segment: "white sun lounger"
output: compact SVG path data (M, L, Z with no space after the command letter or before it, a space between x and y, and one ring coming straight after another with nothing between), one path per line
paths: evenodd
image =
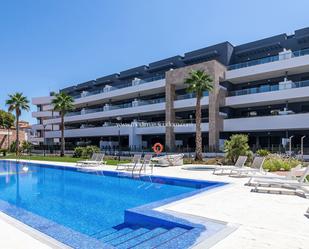
M130 163L118 164L116 168L116 170L129 170L134 168L136 164L140 163L141 159L141 154L135 154L133 157L132 162Z
M151 162L152 156L151 154L146 154L143 159L143 162L141 163L137 163L132 170L132 175L134 172L138 172L141 173L143 169L144 171L145 174L146 172L148 167L151 167L151 173L153 172L152 161Z
M91 162L96 161L99 155L98 153L93 153L90 159L86 160L78 161L76 162L77 166L79 164L86 164L87 162Z
M95 156L91 156L93 157L89 160L81 161L79 161L75 164L78 166L98 166L102 164L103 163L107 163L103 161L105 154L100 154L100 153ZM93 159L95 160L90 160Z
M171 155L167 155L156 157L152 159L155 163L157 165L162 167L177 166L182 166L183 164L183 160L184 154L175 154Z
M256 179L256 185L254 191L258 192L260 186L264 186L272 188L285 188L298 190L302 190L305 194L309 194L309 184L307 178L309 174L309 165L304 171L301 177L297 179L278 179L280 178L274 179Z
M229 174L231 170L240 168L244 167L245 162L246 162L248 157L246 156L239 156L235 164L236 165L230 165L216 166L213 171L213 174L218 174L217 172L219 171L221 175L222 173L223 175L224 171L229 171Z
M249 173L254 174L258 173L265 174L267 173L263 170L263 164L265 160L265 157L255 157L251 165L251 167L248 167L244 166L239 168L235 168L231 169L230 176L233 175L239 176L248 175Z
M277 180L275 179L286 180L297 179L296 176L297 171L301 170L302 166L300 163L299 165L298 165L290 170L287 175L278 175L267 173L269 174L263 175L255 175L251 176L247 184L245 185L252 186L256 184L255 181L257 180L270 179Z

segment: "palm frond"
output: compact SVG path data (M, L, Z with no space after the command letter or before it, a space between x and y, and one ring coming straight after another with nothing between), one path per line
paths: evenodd
M189 72L189 76L186 78L184 82L187 86L187 91L192 93L196 93L197 96L202 96L205 91L211 92L213 89L213 80L211 76L206 73L202 70L192 70Z

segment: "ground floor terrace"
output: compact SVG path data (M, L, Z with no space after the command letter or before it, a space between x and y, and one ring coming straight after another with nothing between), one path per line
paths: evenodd
M210 247L214 249L239 248L250 249L291 249L293 248L304 249L308 248L309 242L309 220L304 214L309 206L309 200L296 196L254 193L250 192L251 187L243 186L248 179L244 178L234 178L226 176L214 176L210 171L191 171L185 170L180 167L170 167L168 168L155 168L154 173L156 175L196 179L201 180L222 181L230 184L180 200L158 208L161 212L165 212L180 215L185 215L226 222L232 232L222 237L216 239L217 242ZM0 213L0 248L28 249L39 248L62 248L63 245L39 233L2 213ZM66 163L57 163L53 162L48 164L59 165L74 166L74 164ZM201 244L195 248L203 249L208 248L206 245ZM114 166L103 166L107 170L115 170ZM43 164L47 162L39 162Z

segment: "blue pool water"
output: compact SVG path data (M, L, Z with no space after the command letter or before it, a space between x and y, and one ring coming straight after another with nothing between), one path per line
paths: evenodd
M103 172L87 173L68 168L0 161L0 200L4 201L21 210L25 210L36 216L41 217L74 231L87 236L95 238L99 234L124 222L124 216L125 210L133 208L153 202L191 192L195 189L206 186L195 185L191 183L183 184L179 182L161 178L154 179L153 182L138 180L126 177L120 177L110 172ZM134 233L142 233L144 230L139 230ZM18 213L14 217L19 219Z

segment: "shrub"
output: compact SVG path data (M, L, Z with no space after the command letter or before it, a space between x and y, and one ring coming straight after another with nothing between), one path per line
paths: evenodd
M12 152L16 152L16 141L13 141L10 145L9 151Z
M266 159L263 166L264 169L270 171L270 172L277 171L288 171L300 164L300 163L301 162L294 158L285 158L279 155L269 155Z
M90 158L91 157L93 153L97 153L101 151L100 150L97 146L87 146L83 148L83 150L82 157L86 158Z
M32 143L31 143L27 141L23 141L21 147L22 152L24 153L28 153L30 154L32 150L33 147Z
M101 151L100 150L97 146L87 146L85 147L76 147L74 150L73 158L74 157L78 158L82 157L85 158L89 158L91 157L93 153L97 153Z
M271 152L265 149L260 149L256 151L256 153L258 156L265 157L269 155L270 153Z
M83 148L85 147L75 147L73 157L78 158L82 157L83 152Z
M231 136L230 140L225 141L224 148L224 152L225 150L227 160L234 164L239 156L247 156L250 158L252 158L252 153L250 150L248 143L248 135L236 134Z

